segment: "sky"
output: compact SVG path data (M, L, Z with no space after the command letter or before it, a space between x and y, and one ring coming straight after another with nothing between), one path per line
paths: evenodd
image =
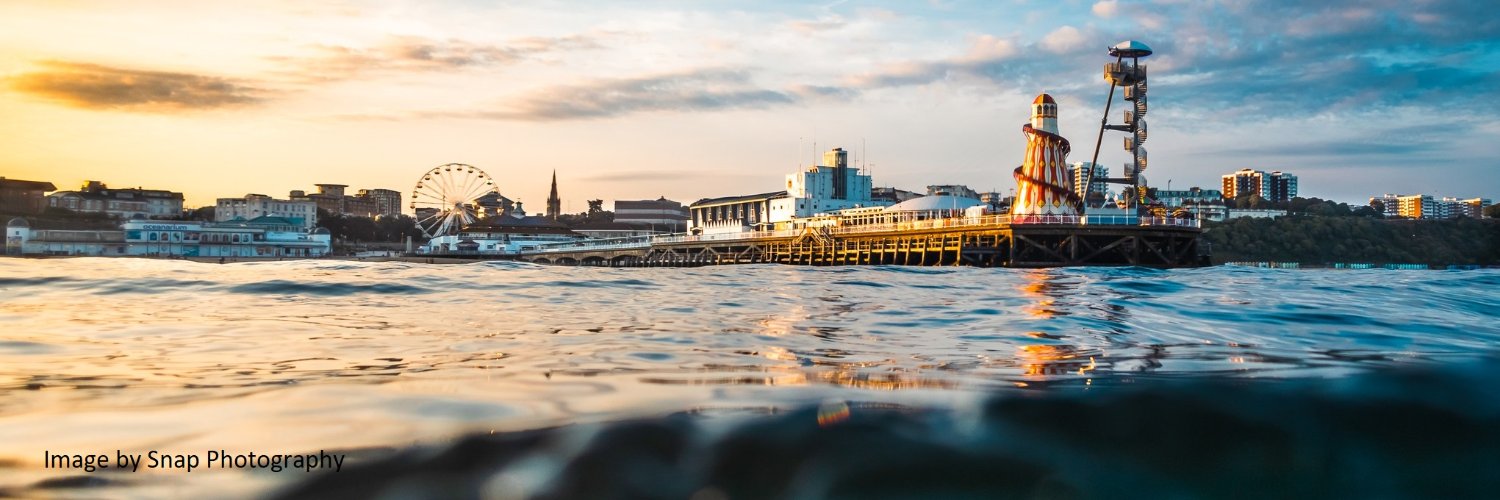
M815 162L823 150L841 146L882 185L920 191L931 184L965 184L981 191L1009 192L1026 144L1020 130L1034 95L1047 91L1059 101L1061 133L1073 143L1072 162L1092 156L1109 87L1100 74L1110 45L1134 39L1149 44L1149 183L1157 187L1218 187L1220 176L1245 167L1298 174L1301 195L1364 203L1370 196L1391 193L1500 199L1500 18L1482 1L1019 1L834 2L558 1L544 2L271 0L238 2L162 1L0 1L0 177L48 181L69 190L87 180L184 192L189 207L254 192L279 196L325 182L409 192L427 169L450 162L473 165L492 175L501 193L542 211L555 170L565 213L585 211L588 199L696 199L775 191L786 174ZM1099 160L1117 174L1128 157L1118 132L1104 137Z

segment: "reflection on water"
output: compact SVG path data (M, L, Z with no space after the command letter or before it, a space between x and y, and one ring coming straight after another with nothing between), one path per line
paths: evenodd
M379 448L440 440L464 431L496 432L690 411L697 415L734 414L750 409L817 407L843 401L917 408L962 408L991 394L1100 390L1165 379L1326 379L1413 365L1454 363L1494 349L1500 337L1500 272L1315 271L1221 268L1163 271L1127 267L1030 270L949 268L741 266L687 269L596 269L489 263L447 266L351 262L284 262L223 265L128 259L0 260L0 488L18 492L60 474L39 469L38 451L189 450L236 448L259 452ZM287 480L284 476L216 472L200 475L160 474L129 478L121 487L191 493L214 483L222 494L255 492Z

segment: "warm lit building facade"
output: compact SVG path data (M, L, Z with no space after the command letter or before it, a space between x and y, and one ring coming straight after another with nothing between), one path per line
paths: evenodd
M401 202L401 193L397 191L388 189L361 189L355 197L357 199L362 199L374 203L373 211L376 215L383 216L392 216L401 214L402 209Z
M1371 197L1370 202L1373 206L1378 200L1383 205L1384 211L1383 215L1387 217L1399 217L1415 219L1447 219L1465 217L1478 219L1484 218L1483 209L1491 203L1490 199L1482 198L1462 199L1451 197L1436 199L1430 195L1402 195L1386 194L1380 197Z
M399 192L387 189L362 189L357 196L346 195L347 184L315 184L317 192L309 194L301 190L294 190L289 193L289 199L295 201L312 201L318 208L330 213L372 218L384 215L395 215L401 213L401 196Z
M1298 177L1292 174L1278 171L1267 172L1246 168L1233 173L1222 176L1222 192L1225 198L1231 200L1244 196L1257 195L1266 200L1274 202L1286 202L1298 195Z
M215 221L220 222L239 220L249 220L261 217L279 217L292 221L305 230L309 230L316 226L318 206L315 201L304 199L279 200L263 194L248 194L240 198L220 198L216 201L214 217Z
M86 181L78 191L59 191L48 196L48 206L80 212L102 213L123 219L135 217L156 219L181 217L183 210L183 194L179 192L138 188L117 189L107 187L104 183L97 181Z

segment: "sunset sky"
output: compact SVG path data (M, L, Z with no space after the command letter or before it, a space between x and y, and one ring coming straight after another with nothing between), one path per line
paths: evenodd
M842 146L870 165L876 184L920 191L928 184L962 183L980 190L1009 191L1025 145L1020 131L1032 96L1047 90L1061 103L1060 129L1073 143L1072 162L1091 156L1108 87L1101 77L1106 47L1130 38L1152 45L1147 179L1159 187L1217 187L1220 175L1243 167L1299 174L1301 194L1355 202L1383 192L1500 198L1500 17L1483 1L1120 1L698 2L259 1L0 1L0 177L50 181L67 190L87 179L185 192L189 207L251 192L279 196L323 182L409 192L424 170L448 162L472 163L499 179L501 192L541 211L552 171L556 169L566 212L584 211L587 199L671 198L681 201L776 190L785 174L814 160L816 151ZM1126 158L1118 132L1106 136L1100 159L1117 174Z

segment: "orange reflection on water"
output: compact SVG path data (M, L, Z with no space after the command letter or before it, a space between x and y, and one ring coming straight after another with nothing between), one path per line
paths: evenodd
M1070 346L1046 345L1028 345L1017 348L1023 375L1030 376L1059 375L1073 374L1082 375L1097 368L1097 363L1092 355L1087 357L1087 363L1083 359L1084 355L1075 348Z
M1025 274L1026 282L1017 287L1023 296L1038 299L1036 304L1027 306L1022 310L1027 314L1036 318L1051 318L1056 316L1057 312L1053 307L1056 302L1057 295L1062 291L1053 282L1054 278L1048 270L1032 270Z

